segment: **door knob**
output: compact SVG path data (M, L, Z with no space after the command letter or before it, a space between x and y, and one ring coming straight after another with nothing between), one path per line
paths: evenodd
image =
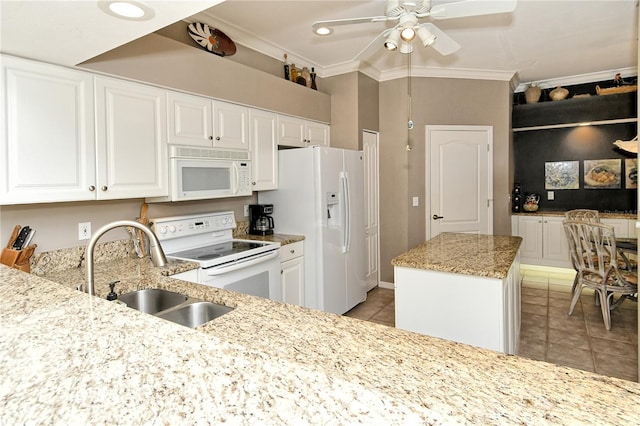
M443 216L440 216L436 214L435 214L431 217L435 220L438 220L443 218Z

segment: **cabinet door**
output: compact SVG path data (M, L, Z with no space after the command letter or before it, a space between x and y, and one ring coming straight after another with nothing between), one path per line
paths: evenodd
M0 204L56 202L95 199L95 193L90 190L90 186L95 184L95 155L93 78L91 74L54 66L2 56L2 74L0 92L4 94L0 106Z
M564 261L568 262L570 261L567 241L563 225L564 217L543 217L543 257L546 259Z
M304 306L304 256L300 256L281 263L281 282L284 302Z
M212 110L212 102L210 99L176 92L168 92L168 142L171 144L176 144L209 147L213 147Z
M250 110L250 119L252 170L252 190L256 191L277 189L278 185L278 166L277 143L277 115L273 113L259 110Z
M306 147L305 141L306 137L305 132L305 122L304 120L293 117L278 115L277 121L278 123L278 145L293 147Z
M306 121L306 140L307 144L311 145L315 145L329 147L329 126L325 124L321 123L312 122Z
M614 229L615 236L622 238L630 237L629 230L628 219L612 219L604 218L600 220L604 224L612 226Z
M98 199L114 199L147 197L168 195L166 128L166 93L162 89L130 82L106 78L96 77L97 157Z
M518 235L524 239L521 246L521 255L526 258L541 259L543 254L542 245L542 217L538 216L518 216Z
M249 108L242 106L224 102L214 101L213 106L213 127L214 145L215 147L236 149L249 150Z

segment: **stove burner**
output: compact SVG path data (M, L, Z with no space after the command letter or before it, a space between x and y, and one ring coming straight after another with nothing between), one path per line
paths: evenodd
M245 241L229 241L227 242L221 243L170 254L171 256L198 261L204 261L240 253L249 250L261 247L265 244Z
M195 258L197 260L206 260L222 257L222 254L213 253L211 254L204 254Z

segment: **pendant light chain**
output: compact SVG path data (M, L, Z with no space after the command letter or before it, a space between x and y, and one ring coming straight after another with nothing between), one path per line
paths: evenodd
M408 54L408 86L407 84L408 90L408 109L407 132L407 141L406 150L409 151L411 150L410 137L410 132L413 128L414 124L412 120L412 99L411 76L411 71L412 63L411 58L412 54L410 51Z

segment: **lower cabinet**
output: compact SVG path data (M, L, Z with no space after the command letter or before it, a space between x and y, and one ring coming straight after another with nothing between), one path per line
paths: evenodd
M280 250L281 262L281 281L283 297L283 302L303 306L304 304L304 262L303 241L282 246Z
M523 241L521 247L521 263L528 264L566 268L572 268L569 256L568 243L565 234L563 225L564 217L560 216L545 216L541 214L535 215L524 215L512 216L512 235L522 237Z

